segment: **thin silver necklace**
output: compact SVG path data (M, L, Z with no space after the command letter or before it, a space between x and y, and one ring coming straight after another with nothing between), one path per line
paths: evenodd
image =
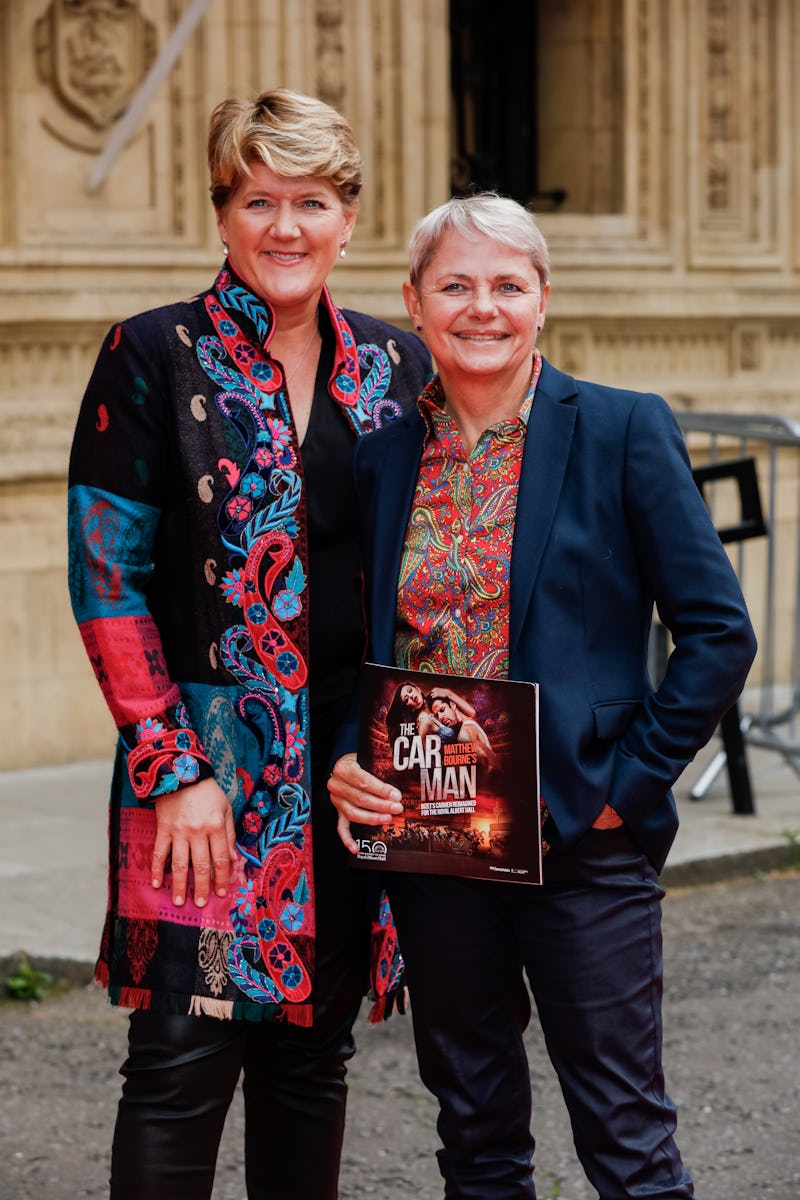
M305 358L318 331L318 326L315 324L308 342L291 370L286 372L285 380L288 386L290 378L294 376Z

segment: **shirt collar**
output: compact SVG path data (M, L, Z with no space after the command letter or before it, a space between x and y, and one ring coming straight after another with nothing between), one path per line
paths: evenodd
M446 397L439 377L438 372L424 389L417 400L418 407L426 426L426 439L439 437L441 432L452 425L452 419L444 409ZM528 423L542 366L542 357L540 351L534 350L530 383L524 399L516 416L509 420L520 422L526 429ZM498 427L504 422L497 422Z

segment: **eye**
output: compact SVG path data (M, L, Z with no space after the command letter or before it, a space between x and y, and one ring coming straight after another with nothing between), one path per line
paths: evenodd
M260 209L268 207L269 203L267 199L263 197L254 197L249 199L246 206L249 209Z
M301 203L301 207L314 210L322 209L325 207L324 202L316 198L306 198Z
M456 281L454 281L443 286L440 290L444 293L459 294L465 290L465 285Z
M499 291L504 294L513 294L520 293L521 289L517 284L512 281L503 281L499 286Z

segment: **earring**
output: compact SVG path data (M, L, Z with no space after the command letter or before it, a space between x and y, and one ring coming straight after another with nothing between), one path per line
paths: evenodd
M543 326L543 322L539 321L538 323L537 321L537 331L539 332L542 330Z
M340 245L339 257L343 259L346 255L346 247L347 243L343 242Z
M223 251L224 255L228 256L229 249L228 244L224 242L222 243Z
M422 328L423 328L421 324L416 324L415 328L417 332L422 332Z

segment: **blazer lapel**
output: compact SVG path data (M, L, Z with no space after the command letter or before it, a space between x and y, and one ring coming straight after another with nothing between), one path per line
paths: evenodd
M510 592L510 655L513 660L525 617L529 608L536 579L555 513L568 462L577 412L576 407L562 402L576 394L575 380L544 362L528 424L517 505L511 565Z
M376 483L373 498L371 602L369 610L371 653L380 662L393 663L398 580L407 526L417 480L423 446L424 424L420 416L415 413L398 422L392 431L394 436L384 440L382 459L375 466Z

